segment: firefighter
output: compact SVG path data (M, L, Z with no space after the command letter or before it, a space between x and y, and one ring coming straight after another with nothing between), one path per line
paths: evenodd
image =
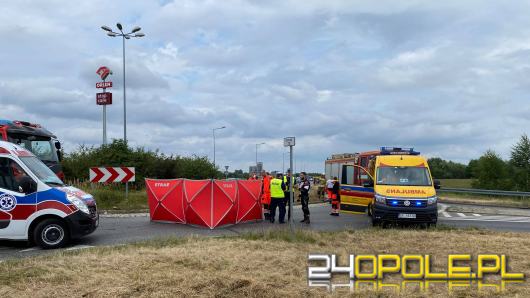
M276 208L279 207L279 223L281 224L285 223L285 216L286 210L284 198L285 184L282 179L282 175L280 172L277 176L270 181L270 192L271 196L270 211L270 222L273 223L275 222L275 218Z
M291 217L290 198L290 193L292 186L294 182L291 173L290 169L289 169L286 174L283 178L284 183L286 188L284 194L285 199L285 204L288 209L288 219L292 218Z
M271 192L270 187L271 178L270 174L264 171L262 173L262 194L261 201L263 206L264 212L264 218L267 220L271 219L270 218L270 213L269 209L271 201Z
M300 222L304 223L309 224L310 220L309 216L310 214L308 204L309 206L309 198L310 182L307 180L305 172L301 172L300 177L300 182L298 186L298 187L300 191L300 199L302 207L302 210L304 214L304 219Z
M334 177L333 182L332 190L331 191L332 195L331 200L332 207L332 211L329 215L335 216L339 216L340 206L340 184L337 177Z

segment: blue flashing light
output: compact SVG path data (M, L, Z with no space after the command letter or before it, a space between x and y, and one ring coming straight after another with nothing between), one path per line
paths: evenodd
M8 120L6 120L0 119L0 125L12 125L12 121Z
M420 153L421 152L414 151L414 148L410 148L392 147L381 147L380 150L380 154L383 155L419 155Z
M421 206L422 204L422 202L421 201L417 201L416 204L416 206Z
M396 200L392 201L392 205L397 205L398 203L398 201L394 201Z

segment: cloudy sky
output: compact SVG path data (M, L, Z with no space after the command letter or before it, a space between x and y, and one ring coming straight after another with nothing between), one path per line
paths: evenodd
M99 26L122 23L127 30L139 25L146 36L126 41L127 75L128 137L132 144L181 155L213 155L212 128L222 126L228 127L217 132L217 164L248 170L255 158L255 144L265 142L258 155L268 170L282 170L282 137L297 136L296 156L297 170L322 171L325 158L332 153L370 150L383 145L413 146L427 155L465 162L491 148L508 159L511 147L522 134L530 131L530 1L429 1L247 0L200 1L196 0L162 1L70 1L64 0L36 1L2 1L0 32L3 41L0 53L0 118L26 120L43 124L63 141L67 152L81 144L100 145L102 108L95 104L96 69L104 64L114 71L113 105L108 108L109 138L123 137L122 48L120 39L106 36Z

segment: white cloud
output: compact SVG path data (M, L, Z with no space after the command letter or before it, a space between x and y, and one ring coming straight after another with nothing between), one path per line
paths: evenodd
M166 153L212 155L211 127L228 126L217 137L217 159L220 165L246 169L255 160L255 143L266 141L259 154L270 170L282 167L282 138L287 135L298 136L296 151L298 169L321 171L325 157L332 153L368 150L384 145L413 145L426 154L465 162L491 147L507 157L512 143L530 128L527 94L530 90L530 29L527 14L529 4L516 2L499 4L493 1L355 1L243 1L106 1L75 2L56 0L44 3L32 1L8 1L0 12L3 22L0 27L5 42L0 53L3 71L0 75L0 118L31 120L40 123L57 133L69 151L79 144L99 144L101 137L101 108L94 103L97 66L106 65L112 68L114 105L109 108L109 137L118 139L122 134L122 48L120 39L107 37L98 27L120 21L127 29L139 24L147 36L126 41L130 141L134 144L159 149Z

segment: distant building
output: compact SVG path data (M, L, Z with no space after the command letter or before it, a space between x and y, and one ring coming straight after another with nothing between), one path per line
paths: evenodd
M263 163L258 161L257 166L250 166L249 169L249 173L253 173L260 174L262 172L263 168Z

